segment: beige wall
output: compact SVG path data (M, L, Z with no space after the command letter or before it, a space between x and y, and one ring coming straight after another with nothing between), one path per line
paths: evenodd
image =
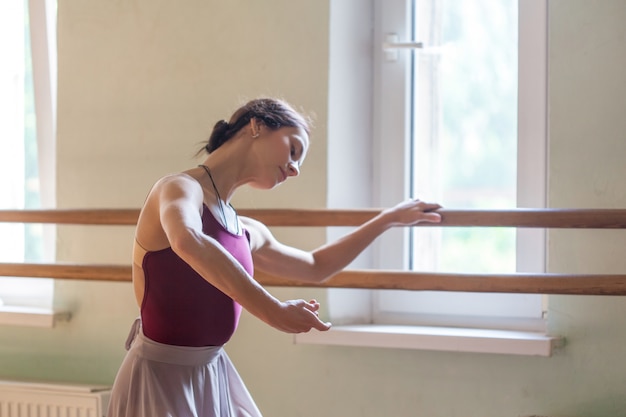
M317 115L313 147L300 178L271 193L246 192L236 197L238 207L324 207L326 203L326 161L329 53L329 2L317 0L229 1L205 0L59 1L58 203L60 207L139 207L151 183L162 174L193 166L195 149L217 119L225 116L244 99L262 95L279 95ZM626 298L558 296L550 298L550 329L567 337L568 345L553 358L381 349L292 345L291 337L273 330L247 315L227 349L263 411L269 416L357 416L500 417L533 414L590 417L623 415L626 408L626 366L622 358L626 341ZM625 31L626 3L622 1L550 0L550 155L549 202L552 207L626 207L625 86L623 72L626 65ZM122 347L130 322L138 314L129 284L57 282L57 303L71 307L74 319L51 330L0 327L0 375L7 377L32 377L110 383L124 354ZM622 232L550 232L549 265L553 272L624 272L626 265L622 253L626 240ZM133 229L123 227L112 229L65 227L59 231L58 260L89 262L128 262ZM322 231L276 231L283 240L307 248L324 241ZM326 297L320 290L273 289L279 297Z

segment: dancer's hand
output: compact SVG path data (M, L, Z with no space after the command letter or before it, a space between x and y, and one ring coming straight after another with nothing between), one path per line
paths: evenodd
M380 215L386 217L392 226L410 226L422 222L440 223L441 219L441 215L435 211L441 209L441 204L425 202L418 199L410 199L402 202L393 207L386 209Z
M330 330L331 323L320 320L318 316L320 305L316 300L306 301L301 299L299 300L290 300L280 303L279 311L276 314L269 317L268 323L277 329L289 333L301 333L310 331L312 329L316 329L322 331Z

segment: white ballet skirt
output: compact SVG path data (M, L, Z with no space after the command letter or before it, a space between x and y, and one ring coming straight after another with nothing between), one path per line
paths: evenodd
M168 345L156 342L146 337L142 332L140 320L136 319L126 344L128 351L116 377L108 409L107 417L263 417L222 346L208 347L189 347Z

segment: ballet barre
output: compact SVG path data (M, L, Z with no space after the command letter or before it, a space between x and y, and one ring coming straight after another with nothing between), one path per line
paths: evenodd
M565 274L543 273L481 274L443 273L389 270L344 270L323 283L311 284L276 277L259 272L255 273L255 279L265 286L289 286L335 288L387 289L421 291L443 291L588 295L626 295L626 274ZM626 209L520 209L498 210L457 210L441 209L442 222L437 224L421 223L413 227L505 227L528 228L606 229L626 229ZM269 226L311 227L358 226L381 212L377 209L240 209L238 214L255 218ZM113 265L58 263L0 263L0 276L46 278L95 281L131 282L131 265ZM96 225L135 225L139 214L138 209L55 209L51 210L0 210L0 222Z

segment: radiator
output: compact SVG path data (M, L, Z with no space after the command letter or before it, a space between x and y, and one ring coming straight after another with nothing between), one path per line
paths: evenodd
M0 417L105 417L110 393L110 387L102 386L40 382L31 382L0 380Z

